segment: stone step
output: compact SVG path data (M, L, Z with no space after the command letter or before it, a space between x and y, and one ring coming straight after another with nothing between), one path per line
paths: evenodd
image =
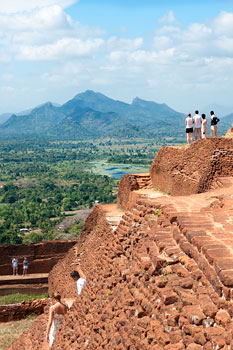
M0 287L1 285L5 285L24 284L22 285L31 284L44 283L48 283L48 273L43 273L45 274L29 274L23 277L22 275L12 276L0 276Z

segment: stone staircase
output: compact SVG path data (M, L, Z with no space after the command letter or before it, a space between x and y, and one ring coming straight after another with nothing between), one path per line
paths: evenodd
M140 190L141 189L143 188L146 189L148 188L150 189L152 188L152 184L151 180L150 175L149 173L136 173L138 174L133 174L131 175L136 175L136 180Z

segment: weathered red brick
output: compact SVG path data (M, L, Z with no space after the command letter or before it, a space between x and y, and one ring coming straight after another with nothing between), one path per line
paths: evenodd
M219 273L219 277L221 281L225 286L230 287L232 288L233 286L233 270L224 270Z
M216 315L215 318L216 324L225 328L226 328L229 323L230 325L231 319L231 318L229 314L226 310L219 310Z

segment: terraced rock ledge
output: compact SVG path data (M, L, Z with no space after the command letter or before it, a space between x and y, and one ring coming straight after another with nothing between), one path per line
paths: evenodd
M140 186L136 184L137 178L136 174L124 177L121 181L117 204L96 206L88 218L78 242L53 268L49 276L49 291L51 295L56 289L64 298L74 301L69 311L52 347L53 350L91 349L132 350L204 350L233 349L232 337L233 325L232 319L233 313L232 293L233 283L233 138L218 139L202 140L192 145L178 148L166 147L159 151L151 167L149 181L146 173L144 181L140 181ZM44 339L48 315L46 313L38 318L29 330L12 345L11 350L49 349ZM74 284L68 274L75 268L71 265L75 260L75 249L78 249L78 259L87 277L87 283L79 298Z

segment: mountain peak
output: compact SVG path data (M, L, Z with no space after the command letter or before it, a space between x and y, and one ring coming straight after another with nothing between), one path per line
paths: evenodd
M162 104L154 102L155 101L150 101L144 100L138 97L135 97L132 102L132 105L137 106L147 104L151 104L159 106L163 106L168 107L167 104L163 103Z
M74 98L75 99L96 99L94 100L99 99L110 99L103 94L98 92L96 92L92 90L86 90L85 92L77 94Z

